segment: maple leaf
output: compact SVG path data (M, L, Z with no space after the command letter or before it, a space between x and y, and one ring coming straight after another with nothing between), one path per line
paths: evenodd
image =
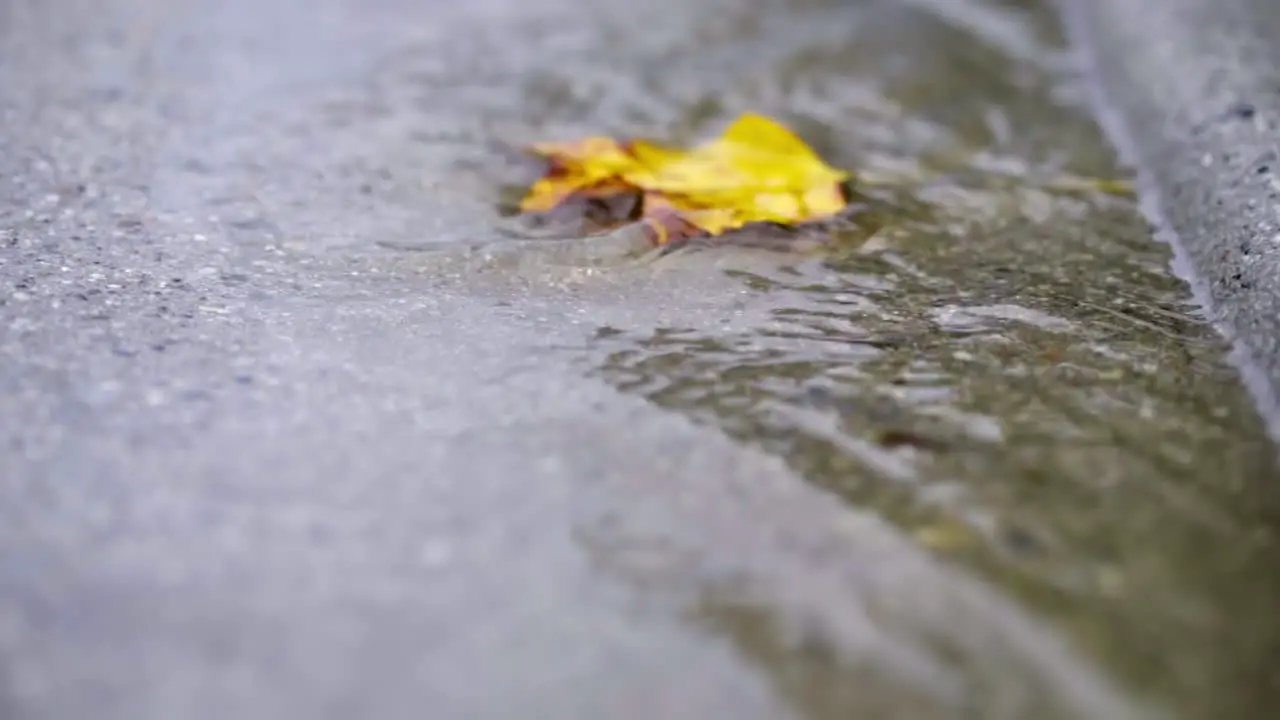
M753 223L766 222L788 226L833 216L847 204L842 185L850 174L827 166L800 138L779 123L756 113L745 113L727 127L720 136L686 151L643 140L623 142L601 136L563 143L537 143L528 149L548 161L547 173L532 186L519 207L526 212L545 212L573 198L605 197L623 193L638 193L641 199L641 215L656 245L699 234L716 235Z

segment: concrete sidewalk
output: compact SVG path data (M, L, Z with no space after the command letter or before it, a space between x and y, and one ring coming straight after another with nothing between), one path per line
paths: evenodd
M1160 235L1177 249L1177 271L1188 280L1223 332L1236 344L1236 359L1267 420L1273 438L1280 438L1280 207L1280 44L1280 5L1266 0L1061 0L1060 5L1078 55L1097 85L1100 120L1127 161L1138 169L1144 209Z

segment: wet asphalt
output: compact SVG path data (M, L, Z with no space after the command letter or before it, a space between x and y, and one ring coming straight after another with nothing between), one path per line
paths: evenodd
M584 718L972 717L1130 717L1140 712L1053 631L987 587L942 564L886 524L802 483L779 460L592 379L576 364L597 327L646 328L669 324L720 331L751 325L767 309L737 281L693 263L653 274L560 270L533 277L502 265L440 264L373 246L463 246L492 233L492 197L457 148L567 128L540 123L522 88L552 63L579 63L574 81L591 90L627 63L709 43L726 12L789 13L762 1L571 3L248 0L61 0L0 2L0 714L7 718ZM831 32L851 9L797 2L796 34ZM634 33L643 22L662 23L667 33Z

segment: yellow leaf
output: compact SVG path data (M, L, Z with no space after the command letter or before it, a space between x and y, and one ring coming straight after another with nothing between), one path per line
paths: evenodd
M544 212L572 197L600 197L629 191L642 194L642 214L659 244L697 232L715 235L758 221L791 225L828 217L840 211L847 204L840 185L850 174L827 166L799 137L773 120L752 112L740 116L718 137L687 151L639 140L624 144L608 138L595 137L569 143L540 143L529 149L549 160L548 173L533 186L520 205L525 212Z
M632 190L618 175L635 161L616 140L605 137L590 137L581 140L559 143L540 143L530 146L530 151L549 160L548 172L534 184L521 202L520 207L523 212L544 212L552 209L572 197L604 197Z
M726 193L748 193L771 191L800 192L816 185L837 185L848 177L848 173L829 168L790 130L763 116L748 112L727 127L721 136L684 153L664 149L640 142L634 143L633 154L642 160L640 168L627 179L639 185L672 193L711 196Z
M609 197L633 191L635 189L620 180L612 178L597 179L579 174L563 174L554 177L550 176L538 179L521 202L520 209L524 212L547 212L573 197L600 198Z

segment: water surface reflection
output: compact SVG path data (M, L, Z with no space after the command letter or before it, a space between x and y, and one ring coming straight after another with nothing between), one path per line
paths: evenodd
M1025 11L1044 37L1046 62L1036 65L923 10L878 13L858 44L795 57L777 82L793 121L832 158L888 176L916 179L895 191L878 181L822 254L792 257L774 269L738 273L744 283L775 305L770 323L733 335L668 327L638 334L603 327L597 342L608 354L598 373L610 382L781 455L808 480L907 529L919 542L964 565L1055 622L1129 684L1166 702L1182 716L1264 718L1279 700L1280 626L1272 610L1280 604L1276 456L1216 334L1203 322L1130 200L1066 187L1063 176L1116 177L1120 172L1051 52L1056 37L1043 11ZM881 110L852 120L832 111L843 92ZM733 253L724 247L689 252Z

